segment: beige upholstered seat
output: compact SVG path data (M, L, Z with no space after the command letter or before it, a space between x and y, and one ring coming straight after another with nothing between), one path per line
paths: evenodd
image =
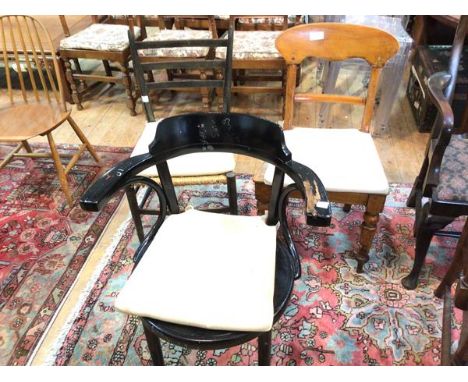
M177 40L204 39L208 39L212 38L211 32L206 30L168 30L170 29L159 30L159 28L147 28L147 38L143 41L154 41ZM209 48L205 47L184 47L182 48L171 48L149 49L140 51L140 55L144 56L161 57L203 57L208 54Z
M293 129L284 131L287 146L293 154L293 159L300 162L313 169L321 179L327 191L342 192L351 192L387 195L389 190L388 182L372 138L370 134L361 132L356 129L327 129L294 127ZM273 167L268 165L265 175L265 183L271 185L274 171ZM285 180L286 184L293 183L288 176Z
M129 27L127 25L105 24L93 24L85 29L60 41L60 49L84 49L104 51L122 51L129 47L128 34ZM139 27L134 27L135 38L139 38L141 32Z
M169 160L168 164L171 175L177 177L186 176L209 175L224 174L234 170L235 166L235 161L234 154L230 153L198 153L185 155ZM148 147L155 137L157 126L159 121L147 123L131 155L132 157L138 155L143 154L148 152ZM142 172L142 175L150 177L158 177L157 168L153 166Z
M233 56L233 60L248 59L254 59L277 58L281 57L275 46L275 40L281 32L279 31L234 31ZM216 55L220 58L225 58L225 49L217 49Z
M267 331L271 329L273 318L273 301L275 270L276 227L266 225L262 217L250 216L223 215L192 210L181 214L172 215L167 218L140 262L120 293L116 302L116 308L127 313L187 325L211 329L254 331Z

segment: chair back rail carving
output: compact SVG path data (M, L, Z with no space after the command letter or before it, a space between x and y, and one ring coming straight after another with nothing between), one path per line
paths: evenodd
M360 131L369 132L371 123L378 83L382 68L389 59L395 55L399 48L398 42L393 36L386 32L378 29L365 26L336 23L315 23L313 24L301 25L288 29L279 36L276 41L276 46L278 50L285 59L287 64L287 80L286 87L284 129L291 129L294 110L294 101L301 102L332 102L364 105L364 111ZM371 75L366 98L351 96L325 94L303 93L295 94L296 82L298 67L306 57L314 57L334 61L339 61L354 58L360 58L366 60L371 67Z

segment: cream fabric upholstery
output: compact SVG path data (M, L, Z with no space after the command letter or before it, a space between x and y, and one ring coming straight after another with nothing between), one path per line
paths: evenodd
M168 165L172 176L186 176L209 175L223 174L234 170L235 166L234 154L230 153L220 153L209 152L205 153L197 153L184 155L168 160ZM140 155L148 152L148 146L154 139L159 121L147 123L131 155L132 156ZM151 166L140 174L149 177L154 177L158 176L156 166Z
M234 31L233 54L233 59L273 59L281 57L275 45L275 41L281 32L282 31ZM226 48L217 48L216 53L216 57L224 59L226 55Z
M292 153L293 159L313 169L322 181L327 191L367 193L374 194L388 194L389 189L388 182L374 143L371 136L356 129L337 129L303 128L296 127L292 129L284 131L286 144ZM265 184L271 184L273 179L274 167L268 164L264 179ZM287 176L284 184L291 184L292 180Z
M61 40L60 45L60 49L84 49L106 51L122 51L129 47L128 34L129 27L125 25L107 24L93 24L85 29L71 36ZM141 32L139 27L134 27L135 38L139 38Z
M154 29L146 32L148 37L143 41L156 41L177 40L212 39L212 35L210 31L200 30L193 30L189 29L185 30L168 30L170 29L158 30ZM204 57L208 54L209 48L207 47L198 47L169 48L151 49L140 50L139 53L141 56L162 57Z
M266 225L262 217L226 215L190 210L184 213L168 217L119 295L115 304L116 308L126 313L187 325L211 329L253 331L267 331L271 329L274 314L273 301L275 271L276 227Z

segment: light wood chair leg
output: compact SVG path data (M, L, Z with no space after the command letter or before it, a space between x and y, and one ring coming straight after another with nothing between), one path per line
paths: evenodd
M48 140L51 151L52 158L54 162L57 171L60 184L70 208L73 206L73 201L72 196L70 192L68 183L64 169L60 159L60 157L51 133L49 132L47 135Z
M360 243L360 247L356 257L358 263L357 268L357 273L362 273L364 264L369 260L369 253L376 230L379 219L379 215L383 210L386 198L386 195L369 195L368 201L366 206L366 210L364 214L364 220L361 227Z
M22 141L22 144L25 149L28 153L32 153L33 151L28 142L26 141Z
M73 120L71 116L67 116L67 120L81 141L82 143L86 145L86 147L93 157L97 163L100 163L99 157L93 147L88 140L74 120Z
M4 168L11 160L14 156L14 154L18 152L23 146L22 143L20 143L9 153L8 154L0 163L0 169Z

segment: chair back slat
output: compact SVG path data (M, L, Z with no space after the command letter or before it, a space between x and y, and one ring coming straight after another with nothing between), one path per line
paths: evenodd
M154 111L151 106L149 91L153 89L211 88L223 88L223 111L229 112L230 106L230 93L232 74L232 50L233 28L229 28L226 38L217 38L217 32L212 30L212 39L167 40L151 41L136 41L132 33L128 34L136 81L139 86L146 115L149 122L155 121ZM200 75L200 79L157 81L152 81L152 70L175 70L173 69L196 70L213 70L213 78ZM153 57L144 51L154 49L181 48L198 47L210 48L208 54L201 58L166 58L159 60L157 56ZM220 59L215 57L215 48L226 48L226 59ZM213 16L207 18L213 22L208 25L216 29Z
M66 111L66 106L63 94L63 87L61 82L59 66L55 50L48 32L40 22L32 17L21 15L13 16L0 16L0 24L3 53L2 57L6 75L8 95L12 104L21 100L26 103L46 101L48 103L55 103L62 111ZM15 86L12 75L14 70L18 79L21 97L16 99L14 90Z
M337 23L315 23L293 27L280 34L276 40L276 47L287 63L287 78L285 102L285 108L284 129L292 128L294 101L301 102L317 101L322 102L364 104L364 110L360 130L369 133L371 124L379 80L382 68L399 50L399 43L391 34L379 29L365 26ZM371 67L371 75L366 98L345 96L336 94L316 95L312 93L302 93L296 97L295 90L297 67L308 57L323 59L331 61L339 61L355 58L364 59Z

